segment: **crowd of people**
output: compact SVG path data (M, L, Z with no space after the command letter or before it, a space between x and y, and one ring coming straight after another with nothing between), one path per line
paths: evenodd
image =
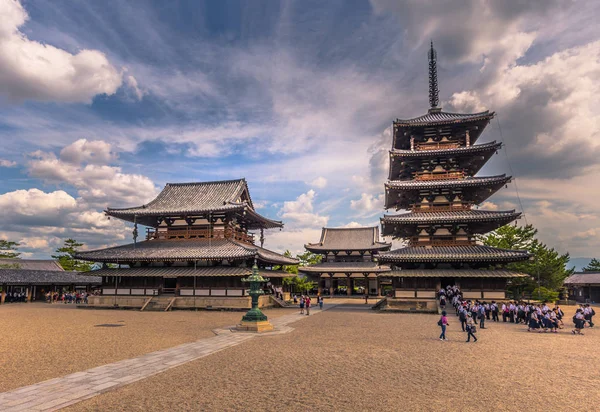
M79 304L83 303L86 304L88 303L88 297L90 294L84 291L70 291L66 292L48 292L45 294L46 302L49 303Z
M445 309L449 301L454 308L463 332L467 332L467 343L473 337L473 342L478 341L475 335L477 328L486 329L486 321L499 322L502 316L502 322L527 325L527 332L537 331L541 333L550 332L556 333L565 326L563 319L565 315L558 304L551 308L547 303L528 303L521 301L513 301L501 303L464 299L460 290L457 286L448 286L438 291L438 297L441 309ZM572 319L575 326L571 333L583 335L582 330L587 326L594 327L593 318L595 311L589 304L581 304ZM444 310L438 324L443 329L439 340L447 340L445 333L448 323L446 310Z
M299 304L300 310L300 314L304 314L309 315L312 302L310 296L306 295L296 296L298 295L293 295L292 299L293 299L294 304ZM322 311L324 303L322 296L318 295L316 298L317 300L317 304Z
M27 296L25 292L7 292L5 296L5 303L27 302Z

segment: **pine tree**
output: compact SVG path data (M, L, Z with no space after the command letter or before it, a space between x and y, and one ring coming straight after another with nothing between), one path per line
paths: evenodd
M17 249L20 243L6 240L0 240L0 259L19 259L20 253Z
M511 263L506 265L506 269L528 274L531 278L516 279L512 281L511 287L517 296L524 291L531 292L540 285L551 291L557 291L562 287L564 280L574 272L574 268L567 268L569 257L568 253L562 254L542 243L536 238L537 230L532 225L520 226L506 225L479 238L485 245L505 249L526 250L533 255L533 259L528 261Z
M73 239L68 239L64 241L64 245L56 250L57 255L52 255L52 258L56 259L65 271L74 271L83 272L90 271L92 264L88 262L77 260L74 257L77 253L79 247L84 245Z
M600 262L598 259L594 258L593 258L588 265L583 268L583 271L586 272L600 272Z

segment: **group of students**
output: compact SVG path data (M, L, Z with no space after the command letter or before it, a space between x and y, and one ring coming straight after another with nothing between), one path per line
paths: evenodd
M462 331L467 333L467 343L472 336L477 342L476 334L477 324L481 329L485 329L485 321L490 320L498 323L500 313L503 321L518 324L524 324L528 326L528 332L538 330L539 333L550 331L556 333L564 327L563 317L564 313L558 304L552 309L547 303L539 304L512 301L499 305L494 300L490 303L477 301L464 300L458 288L449 286L445 289L441 289L438 293L441 308L445 308L446 300L450 298L461 324ZM593 318L595 311L589 304L581 304L573 317L575 327L572 331L573 334L584 334L580 332L585 328L586 324L590 327L594 327ZM446 340L445 329L448 324L445 310L437 324L443 328L439 340Z
M46 302L51 303L56 303L60 302L66 304L75 304L88 303L88 298L89 294L86 292L81 292L73 291L71 292L65 292L61 293L57 292L47 292L45 296Z
M5 303L27 302L27 296L25 292L7 292L5 296Z

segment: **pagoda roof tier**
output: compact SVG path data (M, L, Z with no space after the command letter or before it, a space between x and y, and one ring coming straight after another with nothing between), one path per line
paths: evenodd
M412 173L418 171L421 164L432 159L454 159L458 160L457 167L464 170L467 174L472 175L476 174L491 157L495 152L501 148L502 143L493 141L485 144L446 149L426 150L408 150L392 149L390 152L390 180L399 180L403 177L408 179L412 177Z
M322 262L314 265L299 267L298 270L304 273L362 273L366 274L371 273L381 273L388 272L391 270L389 266L379 264L375 262Z
M412 278L416 277L421 278L441 278L445 277L460 278L517 278L528 277L529 275L516 271L502 270L470 269L407 269L403 270L395 270L384 276L397 277Z
M379 242L379 227L373 227L345 228L322 228L320 243L306 244L305 247L308 251L315 253L321 253L329 251L381 251L390 249L392 243Z
M225 266L193 267L179 266L166 267L145 267L123 268L104 268L90 272L84 272L80 275L109 276L142 277L162 277L166 278L189 277L245 277L252 274L252 268L247 267ZM264 277L272 278L293 277L297 275L282 271L259 269L259 273Z
M463 202L466 202L478 204L484 201L498 190L504 185L510 182L512 176L501 175L484 177L469 177L461 179L419 180L402 181L402 180L389 181L385 183L386 191L385 208L388 209L394 207L397 209L408 208L413 204L417 203L421 192L428 191L455 191L460 190Z
M268 228L278 228L283 227L282 222L269 219L260 215L255 210L249 192L247 183L245 179L221 181L189 183L168 183L155 199L142 206L127 208L106 208L105 214L124 220L154 227L158 226L158 219L162 217L172 217L179 216L183 217L206 216L210 213L218 213L237 212L237 219L247 221L249 229Z
M410 119L397 119L393 122L395 126L404 127L428 126L473 122L481 120L489 120L496 114L488 110L483 112L469 114L445 112L437 108L432 108L426 114Z
M283 265L294 265L299 263L297 259L289 258L278 253L250 244L239 242L229 239L203 239L188 240L151 240L103 249L88 251L79 251L74 258L88 261L112 263L143 262L170 261L217 260L240 260L254 258L265 263Z
M515 212L515 210L505 211L470 210L459 210L455 211L440 211L412 212L395 215L386 215L381 219L384 236L405 237L414 236L419 225L441 225L446 224L469 225L472 233L486 233L511 222L521 216L521 212Z
M501 249L488 246L476 245L455 245L451 246L411 246L380 254L378 259L382 262L403 263L443 263L462 262L471 263L514 262L529 259L531 255L526 251Z

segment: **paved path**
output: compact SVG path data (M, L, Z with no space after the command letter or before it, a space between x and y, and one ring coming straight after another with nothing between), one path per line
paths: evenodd
M287 325L307 317L294 313L272 319L271 323L275 326L275 331L261 334L233 332L228 328L216 330L217 336L146 354L138 357L109 364L31 385L19 388L8 392L0 393L0 411L54 411L90 398L107 391L141 380L169 369L206 356L256 337L288 332L293 330ZM311 314L317 314L322 311L315 309ZM329 305L324 310L334 307L334 305Z

